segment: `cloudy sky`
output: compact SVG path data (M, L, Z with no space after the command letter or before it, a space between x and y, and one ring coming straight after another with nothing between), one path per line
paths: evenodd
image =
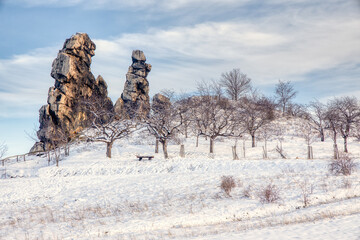
M52 61L62 47L64 40L77 32L87 32L97 47L91 68L95 76L101 74L108 83L110 97L115 102L122 92L128 66L131 64L131 53L133 49L142 49L153 68L148 77L150 83L151 95L165 88L183 92L195 91L196 81L218 79L222 72L226 72L238 67L253 80L253 84L269 97L273 94L274 86L279 79L292 81L299 92L296 101L300 103L306 103L315 98L325 101L330 97L348 95L360 96L360 0L354 0L220 0L36 0L0 0L0 143L5 142L9 148L8 155L26 153L34 142L27 137L25 132L32 133L38 126L38 109L46 103L48 90L55 82L50 76Z

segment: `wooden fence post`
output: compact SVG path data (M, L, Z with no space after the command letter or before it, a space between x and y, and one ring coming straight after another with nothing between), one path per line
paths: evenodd
M246 150L245 141L243 141L243 157L246 158Z
M232 146L232 148L233 160L239 160L239 158L236 151L236 146Z
M268 158L267 154L267 150L266 150L265 146L262 146L263 152L263 159L267 159Z
M159 141L160 140L156 139L155 148L155 153L159 153Z
M185 148L183 143L180 147L180 157L184 158L185 156Z

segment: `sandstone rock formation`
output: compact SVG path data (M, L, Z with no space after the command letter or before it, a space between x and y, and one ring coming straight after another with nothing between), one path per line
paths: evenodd
M152 105L153 108L159 110L159 111L164 110L170 107L171 105L170 99L167 97L159 93L157 94L155 94L153 98Z
M147 80L147 76L151 69L151 65L146 63L145 64L146 58L143 52L139 50L134 50L132 53L132 65L130 66L126 75L126 80L123 92L121 96L117 101L114 108L115 112L116 113L125 118L144 117L148 115L150 109L149 96L149 84Z
M56 129L60 129L70 138L81 131L84 128L89 126L90 115L85 106L84 102L96 102L110 111L113 111L113 105L111 100L107 95L107 85L103 78L99 75L96 81L90 69L91 57L94 56L95 45L86 33L77 33L65 41L63 48L59 52L57 58L53 61L51 75L55 80L54 86L49 89L47 104L41 107L39 116L40 128L37 134L41 143L37 143L33 148L39 150L43 145L45 149L52 138Z

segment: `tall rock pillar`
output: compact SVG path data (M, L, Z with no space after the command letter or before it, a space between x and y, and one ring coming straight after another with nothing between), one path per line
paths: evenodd
M126 80L123 92L121 96L117 101L114 108L115 112L121 117L126 118L130 118L138 117L142 118L147 116L150 110L149 95L149 84L147 78L148 73L151 71L151 65L146 63L146 58L143 51L137 50L132 51L132 63L128 70L128 72L126 75Z
M96 47L89 37L86 33L77 33L65 41L63 47L59 52L56 59L53 61L51 75L55 80L54 86L49 89L47 104L41 107L39 116L40 128L37 134L40 142L35 145L36 150L40 150L42 145L45 149L48 142L49 143L54 134L55 128L60 128L70 139L82 130L90 125L90 116L84 105L84 101L93 101L100 102L102 107L107 109L113 112L113 105L111 100L107 95L107 84L100 75L96 80L91 71L90 66L92 57Z

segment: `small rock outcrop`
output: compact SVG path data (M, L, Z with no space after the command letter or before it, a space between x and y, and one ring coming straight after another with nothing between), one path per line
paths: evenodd
M84 102L95 102L100 103L101 107L113 112L113 105L111 100L107 95L107 85L103 78L99 75L96 80L90 70L91 60L96 47L89 37L86 33L77 33L65 41L63 47L59 52L56 59L53 61L51 75L55 80L54 86L49 89L47 104L41 107L39 111L39 115L40 128L37 133L40 143L36 143L33 148L38 151L41 147L45 148L52 138L56 129L62 129L68 137L72 137L90 124L90 114L86 109Z
M152 105L153 108L159 110L159 111L168 109L171 105L170 99L167 97L159 93L157 94L155 94L153 98Z
M123 92L121 96L117 101L114 108L115 113L125 118L144 117L148 115L150 109L149 92L149 84L147 78L148 73L151 71L151 65L146 63L146 58L143 51L137 50L132 51L132 65L130 66L126 75L126 80Z

